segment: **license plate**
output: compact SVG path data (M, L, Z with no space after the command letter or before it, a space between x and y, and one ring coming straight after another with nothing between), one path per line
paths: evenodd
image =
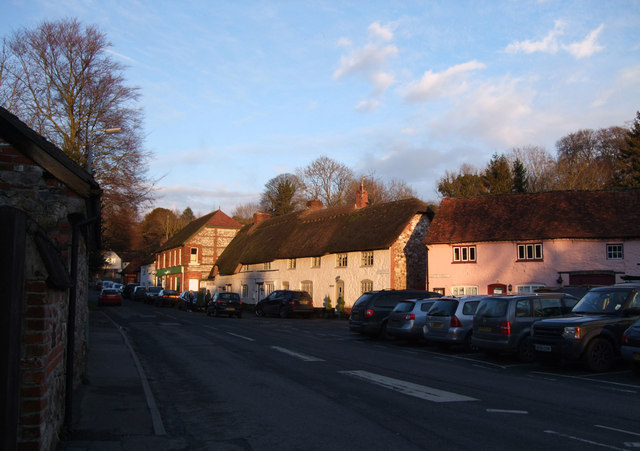
M430 327L435 328L442 328L443 326L443 324L439 322L432 322L434 323L430 323Z
M301 305L305 305L309 304L309 301L299 301L300 306Z
M477 329L481 332L489 333L492 332L492 328L491 327L483 326L481 327L480 327Z
M227 307L226 310L229 311L234 311L237 310L233 307Z
M634 353L633 356L633 360L640 361L640 353Z
M535 344L534 347L536 351L545 352L551 352L552 350L551 346L549 345L547 345Z

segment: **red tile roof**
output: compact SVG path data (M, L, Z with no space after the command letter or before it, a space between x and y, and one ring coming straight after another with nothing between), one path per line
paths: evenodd
M571 191L489 196L469 198L451 198L443 199L425 238L425 244L460 243L488 241L538 240L545 239L575 238L584 239L617 239L640 238L640 189L612 191Z
M204 227L235 228L239 229L243 226L238 222L227 215L220 210L216 211L194 220L175 234L165 243L159 248L157 252L171 249L182 246L188 242L191 238L194 235Z

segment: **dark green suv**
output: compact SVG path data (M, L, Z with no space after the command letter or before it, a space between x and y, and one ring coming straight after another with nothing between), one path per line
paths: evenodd
M620 354L621 341L624 331L636 320L640 318L640 283L626 283L611 286L594 288L587 293L573 309L571 315L564 318L548 319L537 322L533 328L533 347L537 358L541 360L583 360L590 370L597 372L608 370Z

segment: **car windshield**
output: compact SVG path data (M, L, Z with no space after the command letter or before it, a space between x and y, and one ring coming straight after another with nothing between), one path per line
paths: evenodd
M482 317L502 317L506 314L507 310L507 303L505 300L497 299L488 299L481 302L477 309L475 315Z
M404 313L412 311L414 307L415 303L411 301L403 301L396 305L396 307L392 310L395 312L400 312Z
M573 313L590 314L616 314L621 311L627 298L632 290L628 289L613 289L609 290L604 290L590 291L576 304L572 311Z
M456 310L458 305L458 301L454 300L443 300L441 301L437 301L431 308L428 313L431 316L450 316L454 314Z
M177 292L173 290L163 290L163 295L168 296L176 296L177 294Z

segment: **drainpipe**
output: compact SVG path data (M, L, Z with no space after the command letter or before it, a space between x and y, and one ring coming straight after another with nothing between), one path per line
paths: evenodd
M97 221L96 216L85 220L73 223L72 236L71 262L70 275L73 285L70 290L69 297L67 332L65 390L65 408L64 427L67 432L71 432L72 428L73 412L73 390L75 347L76 314L77 296L77 280L78 272L79 236L81 228Z

